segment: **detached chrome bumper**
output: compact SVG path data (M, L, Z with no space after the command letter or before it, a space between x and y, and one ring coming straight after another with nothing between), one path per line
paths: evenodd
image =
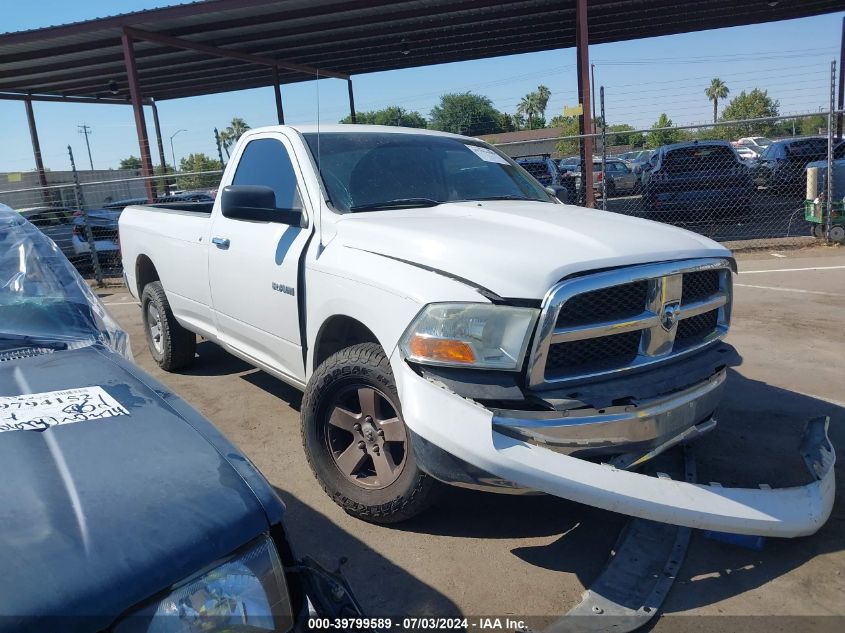
M582 456L615 453L629 453L636 452L658 454L653 450L661 447L665 450L682 439L687 440L716 426L709 420L721 400L727 370L723 369L708 379L686 389L641 403L600 409L581 409L559 411L493 410L493 429L508 436L545 446L559 453Z
M815 533L830 517L835 494L834 449L827 436L827 420L819 418L808 422L801 451L813 479L803 486L775 489L763 483L754 488L728 488L717 484L705 485L688 483L663 476L655 477L585 460L501 433L493 428L493 413L475 401L461 397L439 385L416 374L395 352L390 362L396 379L406 424L414 434L457 459L504 482L510 482L522 488L542 492L611 511L661 522L729 533L781 537L797 537Z

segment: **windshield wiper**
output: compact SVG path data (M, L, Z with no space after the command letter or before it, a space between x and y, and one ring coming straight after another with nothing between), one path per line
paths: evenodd
M351 212L367 211L374 210L396 208L408 208L431 207L441 204L441 202L428 198L404 198L359 205L350 207Z
M40 338L28 335L14 334L8 333L6 334L0 334L0 347L6 342L18 344L13 349L18 348L23 346L47 349L62 350L67 349L68 345L66 342L63 342Z
M482 201L505 200L515 200L538 201L543 201L538 199L521 196L509 195L502 195L500 196L495 196L483 197L475 198L475 200Z

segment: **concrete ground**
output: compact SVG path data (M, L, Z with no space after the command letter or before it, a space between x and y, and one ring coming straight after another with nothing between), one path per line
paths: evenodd
M447 488L437 506L413 521L394 527L374 526L349 517L326 497L307 466L299 437L299 392L206 342L199 343L196 365L180 374L166 374L153 363L145 344L139 308L123 289L107 289L100 293L111 312L130 333L135 361L201 411L244 451L273 484L289 508L287 524L296 547L330 566L346 555L346 572L368 615L517 615L552 616L568 611L600 571L626 517L551 497L509 497ZM765 482L780 486L805 477L796 448L804 420L815 415L831 416L831 437L842 460L845 452L845 248L821 247L781 252L763 251L740 255L732 330L729 339L743 357L743 365L733 370L716 432L702 439L697 449L700 480L743 484ZM734 615L845 616L845 507L841 465L837 466L838 498L828 525L812 537L790 540L768 540L760 553L716 542L695 533L682 569L664 605L664 617L652 626L659 630L718 630L726 621L672 617L680 615ZM799 625L766 624L766 630L811 630L804 619Z

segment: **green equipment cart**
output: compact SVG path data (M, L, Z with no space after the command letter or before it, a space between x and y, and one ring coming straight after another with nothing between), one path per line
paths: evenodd
M805 220L811 223L811 232L814 237L824 238L827 226L827 205L825 201L820 199L804 201L804 214ZM845 242L845 201L833 201L831 210L829 239L841 243Z

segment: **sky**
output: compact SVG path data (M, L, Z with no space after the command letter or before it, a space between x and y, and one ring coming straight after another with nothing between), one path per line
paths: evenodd
M596 91L604 85L608 123L627 123L639 128L648 127L665 111L675 124L695 124L712 120L712 105L703 92L713 76L727 83L731 96L756 87L768 90L770 96L780 101L780 114L816 112L829 106L830 61L838 59L844 12L795 20L590 46L590 58L595 67ZM520 98L543 83L552 91L546 114L548 119L577 103L575 48L353 76L355 102L358 112L395 105L427 115L443 93L470 91L489 96L498 110L513 113ZM67 146L72 145L78 167L88 168L85 140L77 127L86 123L91 128L90 141L93 166L98 169L115 168L122 158L139 153L131 107L124 106L35 103L34 108L45 167L55 170L69 169ZM213 128L223 129L233 117L243 117L252 128L277 122L271 87L222 94L158 102L167 161L171 162L171 142L176 161L194 151L216 156ZM24 3L17 0L0 0L0 30L18 31L175 4L160 0L124 0L94 1L40 0ZM282 86L287 123L336 122L349 113L345 81L328 79ZM34 164L23 102L0 101L0 117L7 148L0 155L0 173L33 170ZM151 143L155 139L148 111Z

